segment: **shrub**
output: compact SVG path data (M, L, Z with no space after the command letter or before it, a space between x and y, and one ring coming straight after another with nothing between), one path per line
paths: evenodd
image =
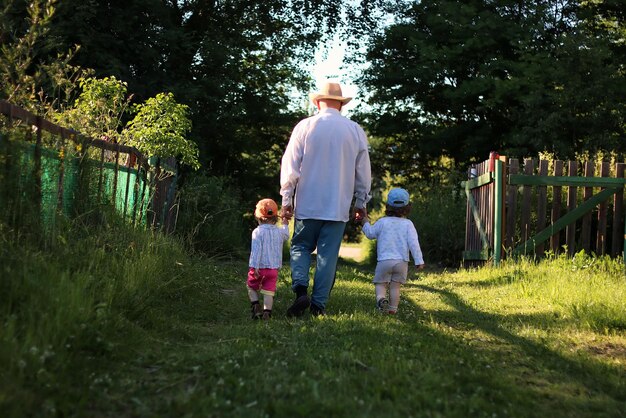
M211 256L222 256L238 254L245 250L246 245L245 234L246 228L243 217L242 206L239 190L228 179L221 177L212 177L204 175L197 175L190 178L180 190L180 209L177 224L177 231L192 250Z

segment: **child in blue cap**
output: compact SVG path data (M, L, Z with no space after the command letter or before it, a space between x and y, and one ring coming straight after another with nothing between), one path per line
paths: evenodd
M411 208L408 191L401 188L394 188L389 193L387 197L385 217L378 220L374 225L370 225L368 217L363 220L363 232L368 239L377 239L377 264L373 281L375 285L377 307L382 313L397 314L400 297L400 291L402 284L406 283L408 271L409 251L412 256L417 269L423 269L425 265L419 243L417 232L411 220L406 218L410 212ZM389 291L389 298L386 297Z

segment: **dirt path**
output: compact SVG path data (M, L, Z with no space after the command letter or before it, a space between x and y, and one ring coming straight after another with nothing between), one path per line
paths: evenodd
M362 251L362 249L358 247L348 246L342 245L339 252L339 256L343 258L348 258L357 261L361 261L363 256Z

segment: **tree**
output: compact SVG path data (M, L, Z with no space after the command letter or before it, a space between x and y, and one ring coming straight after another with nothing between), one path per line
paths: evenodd
M238 0L211 2L196 0L167 1L163 0L117 0L102 2L91 0L65 0L59 4L52 29L47 37L49 44L61 50L75 44L82 46L74 61L78 65L93 69L99 78L112 76L127 81L129 90L135 93L134 101L140 102L162 91L172 92L181 103L188 105L192 128L188 137L198 145L200 162L208 174L232 176L239 184L260 194L275 193L278 180L278 158L296 121L304 115L303 109L293 105L299 101L298 92L309 92L312 83L303 65L312 59L318 43L331 37L336 30L346 27L345 20L362 8L364 17L358 21L366 25L369 0L362 5L328 0L269 0L261 2ZM251 201L258 197L250 193Z
M129 105L132 96L128 96L126 83L111 77L99 78L84 78L79 81L81 92L71 107L55 116L60 124L74 129L91 138L107 140L134 146L149 157L177 157L180 163L195 169L199 168L197 145L185 137L191 129L191 122L188 116L189 111L188 106L176 102L172 93L160 93L142 103L133 105L129 110ZM135 116L124 126L124 120L128 119L128 110Z
M53 107L58 106L71 95L77 80L90 72L70 64L79 48L72 46L52 54L43 46L43 41L49 33L55 11L56 0L34 0L25 4L21 2L5 2L0 17L0 98L40 114L50 113Z
M617 77L621 64L612 57L607 40L591 35L580 20L581 9L578 1L543 1L533 2L476 0L464 2L425 0L409 4L398 12L396 21L380 35L373 38L368 47L367 58L371 64L359 81L371 94L372 111L363 114L375 133L383 138L379 140L381 164L386 167L399 166L413 173L428 173L439 156L449 156L458 164L484 159L492 149L513 156L523 156L547 149L565 158L583 150L605 148L624 150L624 129L615 110L624 96L623 76Z
M136 147L148 156L169 157L176 157L181 164L190 166L195 169L199 168L197 145L191 141L187 140L185 136L191 128L191 122L188 117L188 106L176 102L172 93L159 93L153 98L149 98L145 103L134 106L135 117L129 123L123 133L124 137L128 138L128 143Z
M79 85L81 92L70 108L56 115L57 122L66 127L71 128L90 138L119 141L120 129L123 124L124 115L128 108L130 100L127 91L127 84L113 77L106 77L102 79L90 77L79 79Z

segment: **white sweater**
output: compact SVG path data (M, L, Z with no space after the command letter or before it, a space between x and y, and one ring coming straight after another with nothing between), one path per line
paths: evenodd
M373 226L367 221L363 226L363 231L368 239L377 239L377 261L392 260L398 260L409 261L409 250L413 258L416 265L424 264L422 252L419 244L418 235L413 223L409 219L390 216L379 219Z

